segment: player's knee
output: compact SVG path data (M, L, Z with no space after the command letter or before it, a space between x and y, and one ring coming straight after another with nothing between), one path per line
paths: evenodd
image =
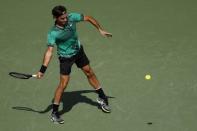
M69 82L65 82L63 81L62 83L62 80L59 84L59 88L65 89L68 83Z
M90 78L94 76L95 75L93 71L90 69L91 70L86 70L85 73L88 78Z

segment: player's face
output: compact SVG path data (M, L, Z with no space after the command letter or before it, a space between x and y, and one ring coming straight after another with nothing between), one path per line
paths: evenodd
M67 18L67 13L66 13L62 15L57 18L56 17L57 23L58 25L62 26L66 24L68 19Z

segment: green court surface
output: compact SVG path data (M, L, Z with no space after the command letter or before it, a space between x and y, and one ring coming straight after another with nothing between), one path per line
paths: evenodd
M84 0L16 0L1 0L0 9L0 87L0 131L98 131L195 131L197 127L197 53L197 25L197 2L193 0L103 0L96 1ZM84 74L75 66L73 66L70 83L63 96L61 107L62 118L65 120L65 124L61 125L54 124L50 121L51 105L53 98L54 92L59 80L59 65L55 50L51 62L44 78L40 80L33 79L25 80L21 80L12 78L7 74L11 71L30 73L36 73L40 67L46 47L46 35L53 22L51 11L53 6L62 4L67 7L69 12L78 12L93 16L105 29L114 35L111 39L103 38L93 26L84 22L78 24L79 37L91 62L91 65L101 82L104 89L108 95L113 97L109 99L113 113L107 114L98 109L96 101L97 95L88 83ZM152 76L152 80L145 80L146 73Z

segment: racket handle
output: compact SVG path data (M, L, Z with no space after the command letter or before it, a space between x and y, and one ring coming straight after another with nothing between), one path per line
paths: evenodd
M37 76L38 75L34 74L31 76L36 78Z

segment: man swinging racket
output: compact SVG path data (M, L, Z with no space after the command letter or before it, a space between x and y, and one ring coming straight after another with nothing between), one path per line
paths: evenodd
M53 108L51 116L51 120L56 123L62 124L65 122L64 121L60 116L58 112L58 108L61 100L62 95L69 81L72 66L74 63L76 64L79 69L80 67L86 76L91 86L95 89L98 94L97 102L98 102L102 110L107 113L111 112L111 110L108 103L108 99L103 90L94 72L89 64L90 62L83 49L83 47L78 39L78 36L76 30L76 23L80 22L81 21L87 21L97 28L101 35L108 37L112 37L112 34L107 32L103 30L97 21L93 18L92 17L77 13L67 13L67 11L65 7L61 5L58 6L55 6L52 10L52 14L55 20L55 24L54 25L48 33L48 46L46 51L44 55L42 66L37 74L37 78L39 79L43 77L45 72L52 57L52 52L54 48L55 44L57 47L57 53L59 57L60 67L60 80L59 84L56 89L54 99Z

